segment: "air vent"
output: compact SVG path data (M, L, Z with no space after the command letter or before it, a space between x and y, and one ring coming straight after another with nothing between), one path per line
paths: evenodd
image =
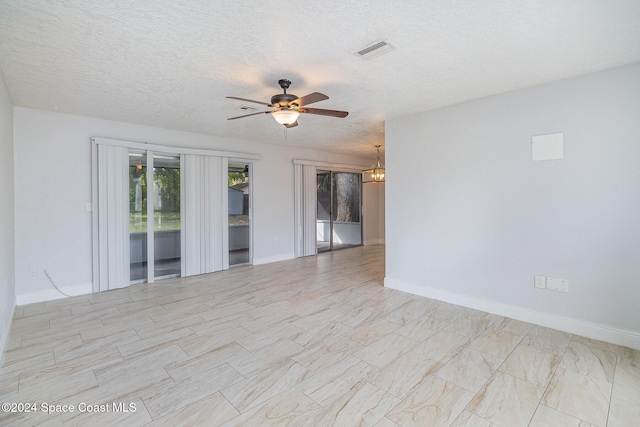
M370 59L381 55L390 51L394 49L394 48L390 43L385 40L380 40L370 43L355 53L355 54L364 59Z
M243 104L236 108L236 109L241 111L250 112L248 113L260 111L258 108L251 106Z

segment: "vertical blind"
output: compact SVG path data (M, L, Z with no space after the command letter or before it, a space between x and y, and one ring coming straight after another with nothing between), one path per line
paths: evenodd
M300 257L312 255L316 255L316 220L317 198L317 185L316 166L308 164L294 164L294 178L295 196L294 200L295 218L295 256Z
M224 232L228 229L227 202L227 181L223 179L226 169L226 158L210 156L183 154L181 158L181 166L182 194L181 201L183 214L181 227L182 231L183 247L182 266L183 276L188 276L212 272L228 268L228 234Z
M128 149L124 147L104 145L98 145L98 190L99 270L97 275L99 280L98 290L102 291L120 288L129 285L130 262L129 255L129 211L128 202L129 180L128 167L129 169Z

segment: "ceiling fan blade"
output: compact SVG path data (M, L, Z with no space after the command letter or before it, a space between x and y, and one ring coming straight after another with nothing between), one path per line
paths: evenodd
M246 117L262 114L272 113L274 111L261 111L263 112L258 112L245 115L229 118L226 120L233 120Z
M296 111L304 113L320 115L343 118L346 117L349 113L345 111L333 110L324 109L310 108L301 108Z
M229 96L225 98L231 99L245 101L260 104L265 105L269 107L272 107L272 105L268 103L260 101L253 100L249 99L236 97L231 97Z
M328 99L330 98L328 96L318 92L314 92L312 93L307 95L303 97L301 97L291 102L297 104L298 106L302 106L317 102Z
M296 121L291 124L287 125L285 125L286 128L290 128L298 126L298 122Z

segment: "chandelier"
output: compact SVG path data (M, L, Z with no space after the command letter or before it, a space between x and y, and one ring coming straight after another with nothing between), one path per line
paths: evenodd
M368 169L362 171L362 183L385 183L385 168L381 164L380 145L376 145L377 155L376 162Z

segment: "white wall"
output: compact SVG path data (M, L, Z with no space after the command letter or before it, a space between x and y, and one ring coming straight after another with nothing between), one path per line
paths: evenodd
M363 211L363 242L365 245L380 244L384 244L385 240L384 229L385 219L384 200L385 184L378 184L363 184L363 203L365 207Z
M616 69L521 90L386 122L387 216L386 263L387 286L519 318L640 349L640 117L640 63ZM564 131L564 159L531 162L531 136ZM534 274L569 279L569 293L533 288Z
M2 357L11 323L15 301L15 290L13 279L15 256L14 243L14 174L13 159L14 155L13 144L13 107L1 70L0 73L0 212L0 366L2 366Z
M262 160L255 161L253 171L254 264L286 259L294 257L293 157L324 162L366 165L370 159L365 159L305 149L295 149L290 146L243 141L206 135L15 107L15 171L16 247L16 291L19 302L50 298L56 294L42 271L47 270L59 286L88 290L91 280L91 213L85 211L85 203L91 202L91 150L90 137L97 136L158 144L262 154Z

